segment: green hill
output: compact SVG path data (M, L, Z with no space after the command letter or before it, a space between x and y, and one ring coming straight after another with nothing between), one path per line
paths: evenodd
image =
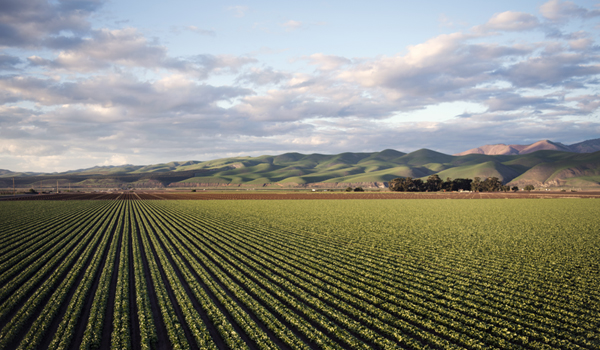
M275 156L267 155L256 157L235 157L204 161L180 161L142 166L129 165L97 167L53 174L30 174L16 173L6 170L0 171L0 178L16 177L20 185L32 184L39 181L60 179L75 184L87 185L104 183L119 186L130 184L138 186L196 186L200 184L211 186L219 184L242 185L282 184L293 185L302 185L314 183L384 183L398 177L426 178L437 173L442 179L451 178L497 177L505 183L522 186L532 183L536 186L571 186L596 187L600 182L600 152L581 154L557 151L539 151L522 155L500 155L470 154L462 156L453 156L426 149L421 149L407 154L389 149L380 152L364 153L354 153L348 152L334 155L287 153Z

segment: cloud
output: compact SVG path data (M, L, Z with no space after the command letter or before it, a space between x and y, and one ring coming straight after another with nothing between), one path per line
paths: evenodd
M235 17L241 18L244 17L249 10L249 7L240 5L235 5L237 6L231 6L227 7L227 10L233 13Z
M0 55L0 70L15 70L17 65L21 64L22 60L18 57L9 55L1 54Z
M324 71L330 70L337 69L343 66L351 63L351 60L344 57L337 56L331 55L325 55L321 53L316 53L304 58L309 61L309 64L319 66L319 70L326 70Z
M539 42L522 35L515 41L515 32L541 29L546 32L572 17L588 18L595 13L569 3L551 2L543 5L545 20L526 13L508 11L493 15L487 22L468 30L440 35L401 49L395 55L366 57L344 57L333 52L308 52L292 59L298 71L290 71L259 61L263 54L288 52L263 49L255 56L202 53L184 57L172 57L166 45L134 28L90 28L88 17L101 6L102 2L35 2L37 9L20 2L5 2L0 7L23 21L0 21L7 36L1 39L18 43L0 55L0 157L2 164L43 165L56 168L70 164L115 164L126 161L141 164L178 159L202 159L231 155L256 155L289 151L314 152L372 151L391 148L407 151L425 147L453 154L489 142L520 143L548 139L565 142L563 134L578 140L597 137L600 127L594 120L600 107L600 98L595 92L599 82L600 60L594 34L583 30L558 32ZM190 25L179 29L213 37L215 32ZM47 13L62 15L67 21L56 25ZM230 7L231 12L242 17L249 8ZM285 29L303 28L303 23L290 21ZM465 147L465 139L475 144Z
M498 13L492 16L492 18L485 24L474 29L476 31L521 31L530 30L539 27L540 23L538 19L533 15L521 12L505 11L507 12Z
M167 69L192 74L201 79L205 79L212 73L217 74L235 72L244 65L256 62L255 58L241 57L226 55L198 55L187 58L174 58L169 56L166 47L162 46L150 41L135 28L124 28L126 29L111 30L105 29L93 31L91 37L82 39L79 43L72 48L61 51L55 59L48 59L35 56L27 58L31 65L47 67L51 69L72 72L92 72L117 66L146 68L151 69Z
M264 68L250 67L250 69L239 75L236 79L237 83L249 83L258 86L273 84L278 84L283 81L289 78L290 74L285 72L275 71L272 67Z
M559 104L563 102L563 97L554 95L544 96L524 96L519 94L508 92L500 92L502 93L495 94L483 102L484 104L488 106L488 112L508 111L525 110L531 109L535 110L552 109L556 108Z
M76 34L86 33L91 29L88 20L89 15L103 6L103 1L89 0L80 0L74 1L66 0L55 2L51 2L44 0L30 0L26 1L14 0L4 0L0 6L0 46L17 47L35 47L40 45L50 36L57 35L63 32L70 32Z
M585 19L600 16L600 10L591 10L581 7L570 1L551 0L540 6L540 13L547 19L554 22L564 22L570 19L575 18Z
M507 67L503 67L496 70L495 74L502 77L517 87L564 86L577 81L578 78L592 77L600 73L600 64L590 62L586 57L579 54L569 53L559 53L551 55L531 57Z
M293 31L299 29L303 27L303 23L299 21L291 20L290 20L286 22L281 25L287 30L285 31Z
M257 60L251 57L244 57L229 55L214 55L205 54L201 55L197 55L190 58L190 61L199 66L199 71L203 72L203 76L208 75L208 73L213 72L217 74L222 73L237 73L239 69L246 65L258 62Z
M78 108L83 108L89 111L116 112L149 117L160 114L173 116L183 112L188 113L214 112L220 110L216 105L216 101L229 100L252 94L251 90L243 88L224 86L220 87L197 83L188 77L180 75L172 75L153 82L142 81L130 75L121 75L114 74L84 79L74 82L63 82L52 79L46 79L30 77L24 78L16 76L0 77L0 89L5 92L2 103L27 101L46 106L62 106L64 113L59 119L69 116L69 111L76 111L73 115L77 118ZM99 118L108 118L95 112L87 115Z
M152 44L140 33L135 28L124 28L126 29L113 30L103 29L94 31L91 37L82 39L79 44L68 50L61 51L57 58L53 60L42 60L34 58L29 61L33 64L47 66L57 69L65 69L72 71L88 72L109 67L113 64L133 67L158 68L165 65L168 59L166 48L162 46Z
M121 154L114 154L110 156L110 158L105 160L105 161L101 164L105 166L116 165L123 165L128 164L128 162L127 157Z
M214 37L216 37L216 32L213 30L209 30L201 29L195 26L191 25L184 27L184 29L198 34L203 35Z
M512 47L499 47L494 45L474 44L468 44L469 37L461 33L455 33L439 36L421 44L410 46L407 54L364 61L339 72L339 78L350 83L357 83L366 88L383 88L388 90L390 98L399 99L424 97L436 98L439 102L444 100L444 95L448 95L461 89L471 87L489 80L489 72L497 67L493 60L499 60L502 56L513 54L519 49Z

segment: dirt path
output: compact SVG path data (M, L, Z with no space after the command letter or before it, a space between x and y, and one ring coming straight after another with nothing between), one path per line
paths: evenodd
M122 195L118 193L94 194L57 194L5 197L0 200L112 200L120 199L131 200L261 200L298 200L333 199L337 200L350 199L533 199L556 198L600 198L600 191L578 192L560 192L556 191L510 192L391 192L387 191L358 193L352 192L271 192L233 191L229 193L225 192L210 191L194 193L184 193L157 191L155 192L145 192Z

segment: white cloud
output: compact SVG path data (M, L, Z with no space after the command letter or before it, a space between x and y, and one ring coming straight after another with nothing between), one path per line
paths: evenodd
M102 164L102 165L106 166L115 165L123 165L128 164L128 162L127 157L121 154L113 154L110 158L105 160Z
M233 13L235 17L242 18L240 17L244 17L249 10L249 7L240 5L235 5L237 6L231 6L227 7L227 10Z
M29 63L36 66L44 66L50 69L68 72L92 72L117 67L143 68L156 70L163 69L189 73L200 79L206 79L210 74L235 73L241 67L247 64L256 62L255 58L226 55L212 55L204 54L186 58L175 58L169 56L166 47L151 42L135 28L124 28L126 29L111 30L105 29L93 31L91 37L82 39L76 47L61 51L56 58L50 59L33 56L28 58Z
M352 61L344 57L337 56L331 55L325 55L321 53L317 53L311 55L306 58L309 62L309 64L319 66L319 69L324 70L330 70L337 69L344 65L350 64Z
M291 76L289 73L277 71L272 68L264 68L250 67L250 69L239 75L236 79L236 81L241 82L250 83L258 86L263 85L274 84L278 84Z
M302 28L303 24L302 22L293 20L290 20L286 22L281 25L287 30L285 31L291 31Z
M581 7L570 1L551 0L540 6L540 13L548 20L556 22L563 22L573 18L580 18L582 19L600 16L600 10L591 10Z
M519 31L530 30L539 26L540 24L539 20L534 16L530 14L519 12L507 11L505 12L495 14L487 23L482 26L476 27L474 31L493 31L497 30L504 31Z

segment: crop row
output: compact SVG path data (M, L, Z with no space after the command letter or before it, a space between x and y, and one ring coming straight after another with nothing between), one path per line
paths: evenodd
M456 349L550 349L554 348L593 349L600 347L599 284L598 256L591 253L600 249L595 218L600 209L581 209L577 222L570 225L557 221L546 227L549 238L534 230L530 221L519 219L516 224L503 218L485 217L488 227L467 220L469 201L425 218L378 214L377 201L314 204L306 202L233 202L116 200L109 202L61 203L56 210L47 203L1 203L13 216L0 231L0 275L0 348L5 349L139 349L167 348L178 349L414 349L433 348ZM354 223L335 208L352 208L359 205L365 218ZM45 208L35 216L37 223L28 222L12 205L19 210ZM394 208L394 201L384 201L387 209L415 216L416 208ZM451 227L443 223L454 213L462 227ZM535 210L549 215L558 211L545 203ZM502 242L514 249L515 254L504 256ZM521 228L530 234L530 238L508 229ZM429 204L412 201L423 213ZM306 222L305 217L322 219L324 223ZM550 251L563 248L572 255ZM495 201L496 206L510 205L505 201ZM394 224L382 221L379 217L394 220Z

